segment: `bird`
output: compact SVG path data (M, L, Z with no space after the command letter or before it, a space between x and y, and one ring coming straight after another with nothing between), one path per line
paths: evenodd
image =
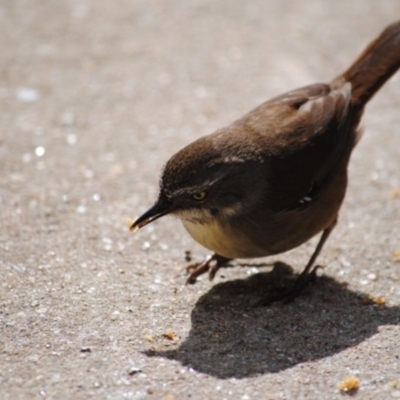
M135 231L163 216L171 214L179 218L192 238L214 254L205 260L188 266L188 283L195 283L198 276L207 272L211 281L218 270L237 258L246 259L280 254L297 247L319 234L320 238L305 268L289 288L272 300L267 297L262 303L266 305L276 301L290 302L298 296L310 282L316 280L316 260L337 222L340 209L345 197L348 179L347 171L351 153L361 136L360 121L367 103L382 86L400 68L400 20L385 28L381 34L370 43L350 67L328 83L316 83L286 93L265 102L231 124L211 134L201 137L180 150L167 161L161 173L158 198L152 207L130 225L130 230Z

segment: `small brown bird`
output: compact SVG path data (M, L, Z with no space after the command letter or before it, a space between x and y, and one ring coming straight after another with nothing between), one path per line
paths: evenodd
M400 66L400 21L390 25L365 50L351 67L328 84L315 84L289 92L264 103L227 127L193 142L171 157L162 173L158 199L152 207L132 224L131 230L136 230L167 214L172 214L181 219L185 228L194 239L205 247L215 252L213 256L205 261L188 267L191 272L187 282L194 283L197 276L208 271L211 280L219 268L234 258L250 258L267 256L285 252L302 244L321 231L322 236L308 263L294 285L283 297L287 302L296 297L315 275L315 261L336 223L347 185L347 168L351 153L360 136L358 127L365 105Z

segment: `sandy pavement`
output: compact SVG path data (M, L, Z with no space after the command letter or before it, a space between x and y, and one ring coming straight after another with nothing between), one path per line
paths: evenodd
M192 140L225 125L268 98L307 84L328 81L349 66L360 50L389 23L400 17L399 0L294 1L152 0L2 0L0 8L0 399L31 399L344 399L337 386L347 377L357 376L361 385L354 399L400 399L400 72L371 101L364 118L365 133L351 160L349 189L338 226L318 260L326 267L317 283L293 304L262 308L253 306L271 286L290 281L304 266L316 241L274 258L257 260L250 266L241 261L220 272L211 284L205 276L194 286L184 286L185 250L197 261L207 254L172 217L163 219L133 235L129 233L124 221L141 213L155 200L160 169L170 155ZM363 304L368 295L382 304ZM264 263L275 262L274 269Z

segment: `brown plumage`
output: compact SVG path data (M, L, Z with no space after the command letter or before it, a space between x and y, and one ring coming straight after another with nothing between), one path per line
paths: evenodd
M281 253L301 245L319 232L323 232L315 252L293 288L284 295L286 300L292 300L315 274L314 263L325 242L336 223L347 185L347 168L351 153L360 136L358 127L365 105L377 91L400 68L400 21L386 28L380 36L371 43L349 69L328 84L315 84L298 89L267 101L227 127L193 142L174 155L167 163L161 177L159 197L155 205L132 225L132 230L141 227L161 216L170 213L177 215L194 239L216 253L210 260L188 267L191 272L187 282L194 283L197 276L209 270L211 279L220 266L233 258L251 258Z

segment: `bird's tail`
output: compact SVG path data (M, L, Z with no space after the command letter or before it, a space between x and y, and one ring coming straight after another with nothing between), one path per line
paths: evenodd
M343 73L333 81L332 85L341 82L350 82L352 86L352 98L353 104L362 107L366 104L381 87L400 67L400 20L388 26L376 39L372 41L354 63Z

